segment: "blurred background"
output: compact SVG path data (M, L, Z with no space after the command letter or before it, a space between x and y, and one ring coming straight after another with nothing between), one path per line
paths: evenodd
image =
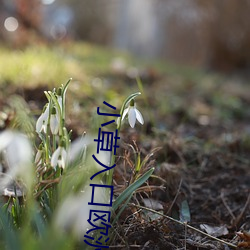
M0 0L0 105L6 97L14 93L20 93L32 105L35 112L43 107L45 101L43 91L66 82L70 77L74 78L70 89L74 97L71 106L76 115L69 120L74 124L79 118L78 112L84 112L83 107L90 105L94 111L99 97L119 105L124 96L138 90L135 78L138 77L142 80L146 103L152 108L157 107L157 113L152 114L150 120L155 119L158 128L173 128L182 123L194 120L200 124L212 124L217 125L226 118L232 126L235 119L243 118L247 120L250 115L245 106L249 104L248 88L250 61L250 0L177 0L95 0ZM91 110L86 117L92 117ZM141 85L140 91L144 92ZM79 128L79 124L73 127Z
M200 0L118 0L94 0L0 0L0 40L10 46L19 48L30 43L57 42L71 40L82 40L96 44L112 47L128 51L139 57L146 58L158 58L183 64L194 65L221 71L241 71L248 72L250 61L250 0L212 0L208 1Z
M72 140L86 133L97 133L103 118L97 115L97 108L106 109L102 104L104 100L117 108L117 113L126 98L133 93L140 91L143 95L136 97L136 104L143 116L145 122L143 126L137 123L134 129L129 128L126 118L120 134L121 138L114 179L120 193L120 184L126 186L133 180L131 173L138 173L135 167L141 161L144 168L152 165L156 167L155 174L161 177L151 184L164 188L152 195L169 214L182 214L183 202L188 200L193 224L226 225L230 232L225 239L235 242L235 229L250 228L249 194L250 134L250 0L0 0L0 131L13 128L29 134L47 101L43 91L53 90L66 82L72 77L67 93L65 125L71 134ZM171 243L180 241L174 248L183 246L184 238L179 227L174 232L172 224L167 225L153 224L150 217L150 231L139 227L144 237L138 237L138 226L125 226L117 239L116 245L120 245L130 239L133 246L138 238L144 239L148 242L140 242L144 249L166 249L157 246L159 237L152 233L152 225L157 225L157 230L164 230L158 234ZM121 221L125 224L138 217L132 208ZM197 249L197 242L208 242L194 235L188 244L194 244L192 249ZM50 239L44 241L46 250L48 241L54 243L57 238L52 234L46 233ZM19 239L30 239L30 230L21 230L17 231L26 234ZM28 240L26 249L31 249L32 245ZM179 239L171 240L170 234ZM2 236L0 226L0 250ZM210 242L208 246L202 249L211 249ZM35 237L34 242L42 242ZM25 223L33 227L33 223ZM217 244L213 249L219 249Z

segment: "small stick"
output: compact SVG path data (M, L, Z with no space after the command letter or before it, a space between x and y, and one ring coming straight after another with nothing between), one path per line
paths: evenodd
M222 190L220 197L221 195L221 199L224 205L233 219L234 222L236 219L236 218L233 213L229 206L228 205L226 201L224 196L224 192Z
M175 203L178 196L179 195L182 184L182 179L181 179L179 184L178 189L174 198L169 208L168 209L167 213L165 214L169 214L171 212L172 208Z
M185 238L184 245L184 249L187 250L187 222L184 222L185 230Z
M114 246L109 246L109 248L121 248L128 247L127 245L118 245ZM129 247L131 247L136 248L140 248L143 246L139 245L129 245Z
M237 248L237 246L233 244L217 238L206 233L202 231L187 224L187 222L182 222L172 218L173 217L168 216L154 210L140 205L137 205L133 203L132 204L128 204L128 205L137 207L138 208L146 210L162 216L170 220L187 227L188 228L198 232L212 239L220 242L234 248Z
M249 205L250 201L250 194L249 194L246 202L244 207L241 212L239 216L238 215L236 219L235 217L234 224L236 227L237 225L240 221L245 213Z

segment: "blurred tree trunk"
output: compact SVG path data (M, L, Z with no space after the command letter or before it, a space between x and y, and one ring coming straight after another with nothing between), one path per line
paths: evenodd
M211 12L211 17L212 17L207 25L207 29L209 34L209 46L210 54L208 60L210 67L225 71L229 71L235 69L244 69L250 66L250 14L250 0L221 0L219 1L213 0L208 2L212 5Z
M41 19L41 5L40 1L36 0L16 0L15 3L16 3L17 19L19 20L20 24L24 29L28 30L39 31L40 27Z
M109 0L108 3L104 0L80 0L82 1L76 0L64 0L64 2L68 3L73 10L75 19L73 23L73 27L76 39L82 39L97 43L104 44L109 44L112 40L112 23L110 20L110 15L112 15L112 6L114 2L113 0Z
M38 0L15 0L16 10L16 18L18 19L19 25L19 30L18 28L19 36L19 41L20 45L23 45L28 43L36 37L43 35L40 33L41 21L42 21L41 14L41 2Z
M165 11L165 32L166 42L165 44L166 58L179 62L193 64L200 64L209 68L225 71L239 70L247 70L250 66L250 0L211 0L207 1L203 0L187 0L183 1L167 0L157 0L161 2L161 9Z

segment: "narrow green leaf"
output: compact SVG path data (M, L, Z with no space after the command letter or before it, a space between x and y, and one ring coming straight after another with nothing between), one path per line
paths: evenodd
M1 227L3 231L6 244L6 250L21 250L21 246L19 241L17 233L15 232L13 227L11 227L10 222L9 224L7 213L3 212L2 208L0 208L0 229Z
M122 207L121 206L121 210L120 208L119 211L116 215L112 223L114 225L119 218L122 212L123 212L131 198L132 198L133 194L132 192L124 203Z
M136 167L135 170L137 174L140 170L142 165L141 166L141 161L140 152L138 152L136 160Z
M149 169L144 175L139 178L132 184L122 192L114 202L112 208L115 211L124 200L128 197L138 188L144 183L146 182L149 177L150 177L154 170L154 168Z
M44 236L45 230L45 223L43 219L41 214L39 212L35 211L34 212L33 219L37 229L38 233L40 237Z
M72 79L71 77L63 87L62 94L65 96L69 83L73 80Z

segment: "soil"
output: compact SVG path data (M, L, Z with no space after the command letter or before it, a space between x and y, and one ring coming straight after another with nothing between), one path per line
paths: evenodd
M150 157L138 174L142 174L151 167L155 167L154 176L150 178L146 185L139 189L127 205L116 224L111 249L139 249L162 250L187 249L191 250L216 249L235 249L226 243L230 243L236 246L241 242L250 243L245 239L241 239L236 232L250 231L250 124L249 113L250 95L246 96L245 91L250 89L248 84L242 92L237 94L237 98L243 103L240 108L244 111L239 119L239 113L230 113L230 117L224 120L218 116L214 115L220 107L211 104L210 93L199 95L196 90L188 84L184 87L189 90L189 95L180 94L174 85L163 84L158 78L158 82L145 86L145 90L150 106L155 109L155 124L147 120L142 134L142 129L138 123L135 130L129 129L122 130L120 156L117 160L114 183L117 196L136 177L133 148L141 154L141 160L155 150L154 155ZM183 98L181 105L166 115L156 107L162 99L161 91L170 92ZM47 87L39 87L39 89L22 89L21 95L23 95L32 109L41 109L44 101L43 90ZM177 222L144 209L138 206L150 208L183 223L183 226ZM208 233L225 242L220 242L192 229L188 225L205 232L205 226ZM190 95L192 95L192 105L187 105ZM158 102L153 98L159 94ZM231 111L230 107L225 111ZM4 124L1 129L8 125Z

